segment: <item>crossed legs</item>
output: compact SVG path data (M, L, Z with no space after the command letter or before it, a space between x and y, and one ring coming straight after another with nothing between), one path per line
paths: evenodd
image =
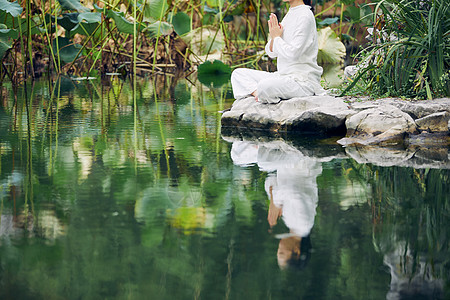
M235 99L241 99L251 95L255 97L255 99L261 103L277 103L282 99L287 99L295 97L308 96L314 95L314 89L306 82L300 82L288 76L284 76L277 73L268 72L243 68L238 68L233 71L231 78L232 87Z

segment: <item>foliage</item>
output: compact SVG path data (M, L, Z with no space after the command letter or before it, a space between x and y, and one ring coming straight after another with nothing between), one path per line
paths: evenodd
M368 83L367 88L371 93L381 96L404 96L414 98L430 98L445 96L450 96L450 3L444 0L428 1L397 0L389 1L377 1L374 16L374 27L372 35L371 48L361 54L359 60L359 75L357 79L365 79Z
M212 85L215 87L219 87L228 82L230 78L231 72L231 68L220 61L216 60L212 62L208 61L198 66L198 77L199 81L208 86Z
M318 54L317 61L320 65L327 64L337 64L341 63L346 52L346 49L344 45L337 36L335 32L329 27L325 27L318 31L318 39L319 49Z
M98 69L102 74L109 72L115 72L119 69L131 72L130 63L134 61L138 64L136 72L160 72L163 66L171 66L169 72L177 69L186 70L191 65L201 64L208 60L218 59L228 63L234 58L237 66L241 63L252 65L258 69L263 57L255 52L262 49L267 38L267 25L265 19L270 11L275 10L285 14L286 6L280 1L259 0L219 1L200 0L190 1L143 0L96 1L62 0L48 2L41 0L26 0L20 3L0 0L0 21L3 25L2 29L18 31L19 35L14 37L2 35L0 56L9 68L1 76L7 75L14 81L21 78L20 69L27 70L23 76L39 74L45 71L60 73L75 73L83 76ZM323 24L335 23L336 18L328 18Z

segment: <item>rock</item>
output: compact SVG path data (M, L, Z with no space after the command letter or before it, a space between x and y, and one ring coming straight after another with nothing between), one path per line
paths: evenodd
M375 108L370 108L362 111L348 118L346 122L347 132L347 137L338 141L339 144L349 146L347 145L355 144L368 145L401 143L406 135L416 133L417 131L416 125L413 119L407 114L392 105L381 105Z
M347 138L343 138L337 141L340 144L344 146L357 145L377 145L381 146L396 145L403 144L406 134L403 127L401 125L397 125L387 130L387 131L377 135L367 134L358 135L353 137Z
M341 99L330 96L313 96L309 97L300 97L282 101L277 104L262 104L255 101L253 97L235 101L232 106L231 110L223 114L221 122L224 127L234 126L249 129L266 129L276 131L293 131L305 133L322 133L329 134L345 132L345 123L346 117L357 112L349 109L348 105Z
M404 132L413 133L417 131L416 125L411 117L394 106L388 105L381 105L378 107L365 110L350 117L346 122L347 132L349 135L358 134L369 134L376 135L385 132L393 127L400 126L403 128Z
M435 113L434 113L421 118L416 120L415 121L421 131L425 130L432 133L447 132L449 131L449 127L450 113L446 111Z
M368 100L358 101L358 99L352 98L350 105L352 109L358 110L362 107L367 106L377 106L385 104L394 106L404 112L408 114L414 119L418 119L434 113L441 112L445 111L450 112L450 98L444 98L429 100L407 100L396 98L389 98L374 100Z
M344 68L344 78L347 79L352 78L356 75L359 70L359 68L355 65L349 65Z

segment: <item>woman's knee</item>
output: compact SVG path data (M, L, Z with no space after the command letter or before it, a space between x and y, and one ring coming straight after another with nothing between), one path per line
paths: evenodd
M244 76L246 68L238 68L234 70L233 71L231 75L231 80L232 82L241 81L241 78Z
M274 80L268 79L264 80L259 81L257 87L258 93L259 95L263 94L265 96L269 96L275 92L273 91L276 91L278 84L275 83Z

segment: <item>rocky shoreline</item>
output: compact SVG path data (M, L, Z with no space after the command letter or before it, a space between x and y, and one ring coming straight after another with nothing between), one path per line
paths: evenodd
M277 104L261 104L255 101L253 97L235 101L229 111L223 113L221 122L223 128L233 128L238 131L247 130L267 130L273 132L285 132L305 134L319 134L331 136L342 136L338 143L345 146L356 145L384 145L419 144L450 145L450 98L421 101L414 101L392 98L373 100L346 97L320 96L287 99Z
M221 121L222 125L222 134L226 136L242 137L252 139L258 136L270 136L275 138L307 134L316 137L320 136L324 137L331 136L335 137L333 143L337 146L343 146L347 155L362 163L374 163L384 166L390 166L394 165L425 168L450 168L450 98L419 101L414 101L395 98L372 100L365 98L338 97L328 96L315 96L284 100L277 104L258 104L253 97L235 101L229 111L223 113Z

